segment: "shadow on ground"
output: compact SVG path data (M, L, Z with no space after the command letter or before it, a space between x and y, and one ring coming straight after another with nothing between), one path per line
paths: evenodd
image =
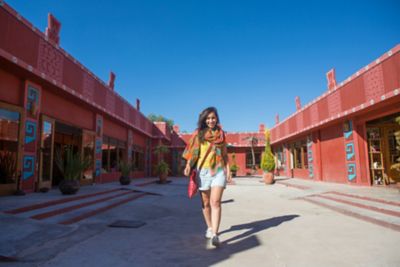
M192 247L188 253L192 253L186 255L186 259L182 259L181 263L190 265L191 266L209 266L220 263L238 253L255 248L262 245L256 234L262 231L278 226L283 223L288 222L300 216L298 215L287 215L283 216L275 217L263 220L232 226L227 230L220 232L221 238L223 240L223 235L229 232L247 230L243 233L242 233L223 241L220 248L211 248L207 244L208 249L203 249L198 245L193 244L197 242L201 243L200 237L190 240L193 242L190 247ZM197 250L192 248L197 247Z
M224 235L223 234L228 232L248 229L248 231L233 237L223 242L225 244L229 244L229 243L252 235L267 229L270 228L275 227L279 225L284 222L289 221L295 218L299 217L299 215L287 215L283 216L275 217L268 219L262 220L249 223L231 226L230 228L226 230L221 232L220 235Z

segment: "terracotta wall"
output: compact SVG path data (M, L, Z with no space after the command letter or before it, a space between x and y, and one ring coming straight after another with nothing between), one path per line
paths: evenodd
M16 76L2 69L0 69L0 97L1 101L7 102L7 103L15 105L22 105L22 93L24 88L23 86L23 82Z
M103 131L103 135L110 137L112 137L125 142L128 140L127 137L127 129L122 126L121 125L116 123L111 120L104 117L104 119L103 124L104 122ZM136 143L135 140L134 143Z
M43 88L42 93L42 108L41 112L45 115L70 125L89 130L94 130L94 113L78 103L64 98L60 96L55 94L50 91Z

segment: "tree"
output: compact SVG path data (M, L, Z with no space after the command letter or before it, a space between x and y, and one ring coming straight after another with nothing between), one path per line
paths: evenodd
M254 148L258 143L258 138L254 136L250 136L245 138L242 140L247 140L250 146L252 157L252 166L253 174L256 170L256 166L255 153Z
M146 117L153 122L161 121L162 122L166 122L168 126L170 126L172 128L174 124L174 121L165 117L161 115L156 115L152 113L151 113Z

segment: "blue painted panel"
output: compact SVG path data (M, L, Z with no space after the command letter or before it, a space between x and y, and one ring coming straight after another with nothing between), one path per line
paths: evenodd
M348 165L347 163L348 176L348 180L351 181L355 179L356 177L356 164L354 163L349 163Z
M25 124L25 144L28 144L35 141L36 139L37 126L36 122L27 120Z
M30 156L26 155L23 159L23 180L27 180L34 176L35 163L35 158L34 156Z

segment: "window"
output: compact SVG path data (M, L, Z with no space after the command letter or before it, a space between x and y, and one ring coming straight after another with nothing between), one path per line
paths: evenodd
M109 160L109 138L105 136L103 137L102 152L102 172L108 172L110 171Z
M247 168L251 169L253 166L253 161L252 154L251 150L250 150L246 152L246 168ZM254 151L255 161L255 166L256 168L260 166L261 158L261 152L259 151Z
M125 162L127 159L127 153L126 149L127 145L126 142L120 141L118 143L118 162Z
M132 150L132 159L131 157L132 163L132 167L134 171L144 171L144 148L139 146L133 145Z
M277 160L277 167L278 169L282 167L283 167L284 163L285 164L283 152L283 148L282 147L278 147L275 153Z
M302 140L297 142L292 145L293 160L294 162L294 168L301 169L308 169L308 161L307 148L307 144L306 140Z
M83 132L82 144L83 148L83 158L89 160L90 164L88 168L84 171L83 176L84 179L91 179L93 178L94 166L94 154L95 138L95 134L93 133L87 132Z
M109 157L109 161L110 171L113 172L117 171L118 160L117 153L117 146L118 142L116 139L110 138L109 139L109 152L110 156Z
M0 184L11 184L16 182L17 174L18 145L18 141L20 121L20 115L18 112L9 110L4 108L0 108Z
M109 137L104 136L103 138L102 155L102 165L103 171L110 172L114 172L118 171L118 163L121 161L125 161L127 156L126 153L126 142L122 141Z

